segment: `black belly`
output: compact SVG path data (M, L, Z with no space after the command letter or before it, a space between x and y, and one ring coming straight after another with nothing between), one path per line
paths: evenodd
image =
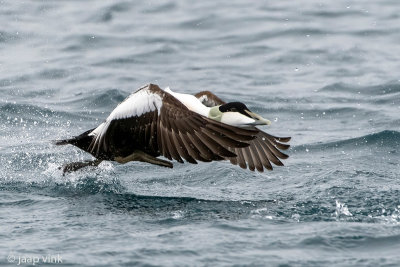
M156 157L160 156L157 141L157 131L155 127L151 128L151 124L147 124L141 123L137 117L131 118L117 120L111 122L104 137L100 151L93 156L101 159L112 160L116 157L125 157L131 155L136 150L142 151L152 156Z

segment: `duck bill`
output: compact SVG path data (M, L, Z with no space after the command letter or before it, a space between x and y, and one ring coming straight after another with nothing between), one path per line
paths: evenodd
M271 121L270 121L266 119L265 119L259 115L250 111L246 110L245 111L249 116L255 120L256 121L250 124L251 125L270 125L271 123Z

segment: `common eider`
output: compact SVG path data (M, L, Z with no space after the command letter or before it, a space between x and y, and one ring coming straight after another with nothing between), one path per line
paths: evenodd
M183 159L190 163L195 164L199 161L208 162L220 160L229 160L233 164L245 169L248 167L251 171L257 170L262 173L264 169L272 170L272 163L279 166L284 166L280 159L285 159L289 156L279 151L288 149L290 137L276 137L261 131L255 125L269 125L270 121L250 111L245 104L238 102L226 103L209 91L204 91L194 95L182 94L173 92L168 88L164 90L153 84L148 84L130 95L114 109L104 122L97 127L70 139L56 141L56 145L62 145L71 144L93 155L96 159L91 161L70 163L65 165L63 171L67 172L74 171L86 166L97 166L104 160L126 163L132 161L140 161L171 168L173 164L169 161L156 158L160 156L183 163Z

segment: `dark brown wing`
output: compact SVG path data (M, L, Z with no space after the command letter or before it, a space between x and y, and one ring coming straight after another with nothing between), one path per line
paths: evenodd
M235 153L237 157L228 158L233 165L238 165L242 168L246 169L248 167L252 172L256 169L260 172L264 172L264 167L269 170L273 170L272 163L279 166L284 166L280 159L287 159L288 155L282 152L278 149L286 150L291 146L283 143L287 142L292 138L288 137L278 137L270 135L262 131L255 127L253 128L259 130L259 132L256 136L256 138L248 142L250 146L243 148L230 148L231 151Z
M195 97L199 99L202 103L204 105L208 107L212 107L225 104L225 102L211 92L209 91L202 91L196 94L195 93Z
M163 102L157 121L157 127L158 149L163 156L182 162L182 158L192 163L196 163L196 160L204 161L221 160L228 157L237 157L229 148L248 147L248 141L252 140L259 130L254 129L242 129L221 123L204 117L190 110L174 97L158 88L153 88L154 92L162 94Z
M280 159L285 159L289 157L278 149L286 150L291 146L287 144L282 144L289 142L291 138L289 137L276 137L262 131L256 127L252 127L251 129L260 131L256 134L256 138L248 142L250 146L242 148L230 148L228 149L237 155L237 157L227 157L233 165L238 165L242 168L246 169L247 167L253 172L256 168L259 172L263 172L265 168L269 170L273 170L272 163L279 166L284 166ZM195 95L203 104L210 107L225 104L225 102L209 91L202 91Z
M224 124L204 117L191 111L173 96L162 90L157 85L150 85L144 88L145 92L137 93L137 97L141 97L140 101L146 103L139 109L134 109L133 113L128 113L130 102L126 102L106 120L107 129L102 130L102 135L99 139L101 152L109 158L129 155L135 150L141 150L153 156L162 155L169 159L174 159L179 162L183 162L182 158L191 163L197 163L197 160L204 161L221 160L227 158L236 157L236 155L230 148L244 147L249 146L248 141L252 140L259 130L254 129L243 129ZM128 101L135 103L135 94ZM127 113L132 115L126 117ZM158 102L161 98L162 103Z

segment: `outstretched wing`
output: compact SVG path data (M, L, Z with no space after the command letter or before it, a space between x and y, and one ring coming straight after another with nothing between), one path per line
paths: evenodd
M170 94L162 90L156 85L150 84L138 90L121 103L110 115L105 122L91 133L96 136L92 146L93 154L102 155L127 156L136 149L141 150L151 155L157 156L161 154L169 159L174 159L179 162L183 162L182 158L191 163L197 163L196 160L204 161L221 160L226 158L236 157L236 155L230 148L244 147L248 146L248 141L252 140L259 131L254 129L241 129L206 118L186 108L183 104Z
M289 157L278 149L286 150L291 146L287 144L283 144L290 141L291 137L276 137L262 131L255 127L251 127L252 130L258 130L258 132L255 139L248 141L249 145L248 147L240 148L229 148L229 150L237 155L237 157L227 157L233 165L238 165L244 169L248 168L253 171L256 169L260 172L263 172L264 168L271 170L273 169L271 162L272 163L279 166L284 166L280 159L285 159ZM225 102L209 91L202 91L195 95L203 104L209 107L226 104Z

